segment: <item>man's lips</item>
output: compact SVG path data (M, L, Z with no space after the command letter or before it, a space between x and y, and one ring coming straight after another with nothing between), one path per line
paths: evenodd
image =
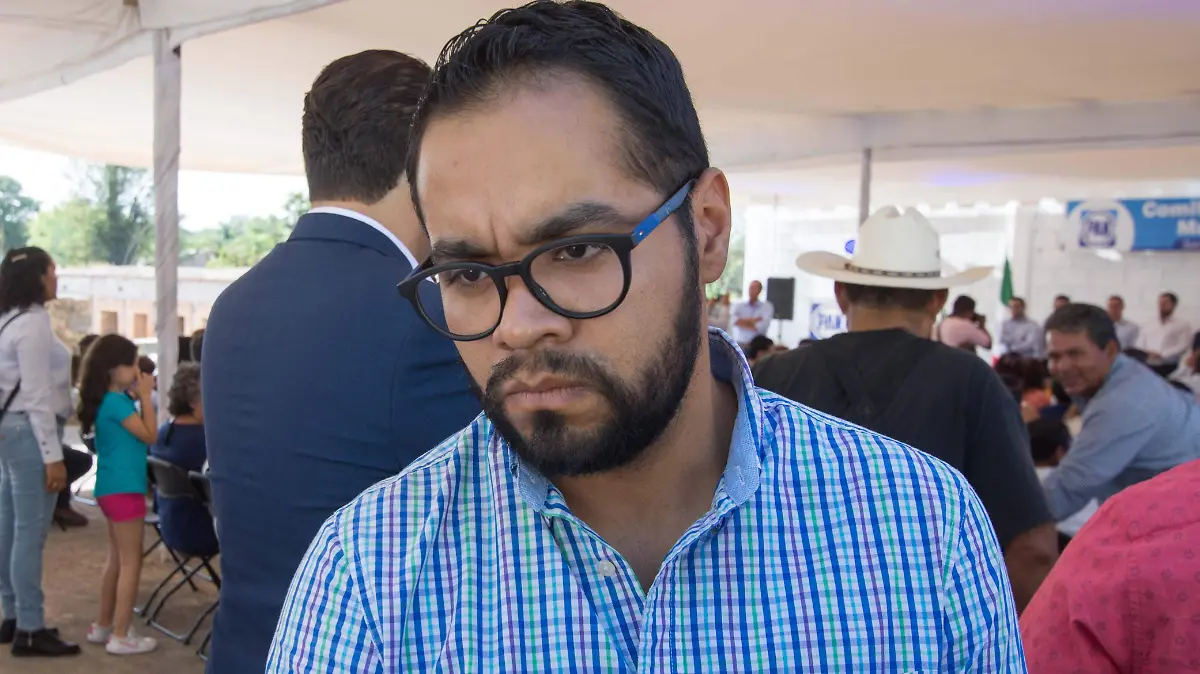
M506 405L511 408L522 409L544 409L560 407L576 402L590 392L590 388L578 382L552 377L547 377L534 380L514 381L504 387L502 394Z

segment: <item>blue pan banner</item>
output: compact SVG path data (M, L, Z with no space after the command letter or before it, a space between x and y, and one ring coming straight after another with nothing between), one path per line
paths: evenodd
M1144 251L1200 250L1200 199L1170 198L1165 199L1072 201L1067 203L1067 220L1070 231L1077 232L1078 247L1091 250Z

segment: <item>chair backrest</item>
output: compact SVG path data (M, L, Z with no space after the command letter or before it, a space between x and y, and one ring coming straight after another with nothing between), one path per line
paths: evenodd
M154 479L154 483L159 497L168 499L181 498L199 499L200 496L190 479L186 470L172 463L157 457L151 456L148 459L148 467Z
M190 471L188 475L193 485L199 493L201 500L215 519L215 515L212 511L212 499L211 482L209 476L202 472L194 471Z

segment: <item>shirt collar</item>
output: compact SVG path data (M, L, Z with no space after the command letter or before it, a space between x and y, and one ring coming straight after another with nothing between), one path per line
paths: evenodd
M340 207L324 206L310 209L307 213L314 214L333 214L357 220L373 228L383 234L391 240L409 262L414 270L419 266L413 254L395 234L373 218L358 212Z
M738 407L726 469L714 495L714 508L725 502L731 507L737 507L745 503L757 492L761 478L761 469L768 445L764 440L765 417L762 401L754 385L750 367L744 356L732 338L716 328L709 328L708 336L713 375L720 380L730 382L734 387L738 402ZM491 442L493 451L498 450L505 468L515 476L519 493L529 506L539 513L557 505L562 508L561 496L548 479L522 461L493 427Z

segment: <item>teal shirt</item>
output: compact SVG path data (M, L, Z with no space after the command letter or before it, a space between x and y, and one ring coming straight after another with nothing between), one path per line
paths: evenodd
M95 426L95 445L98 459L94 495L98 497L114 494L132 493L145 494L147 490L147 445L139 440L122 426L123 421L137 412L133 401L124 394L107 392L98 411Z

